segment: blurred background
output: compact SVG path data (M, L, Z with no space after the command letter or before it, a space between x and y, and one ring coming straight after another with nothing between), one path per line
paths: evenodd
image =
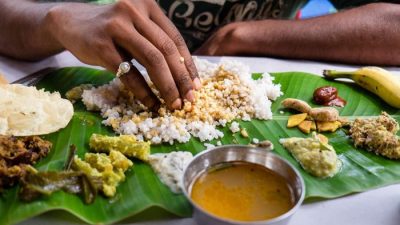
M331 4L329 0L311 0L297 13L296 18L297 19L305 19L328 14L337 12L336 8Z

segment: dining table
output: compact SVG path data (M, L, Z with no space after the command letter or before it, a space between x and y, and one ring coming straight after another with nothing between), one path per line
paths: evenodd
M290 225L396 225L400 225L400 183L387 186L359 193L355 193L334 199L325 199L304 202L288 223ZM224 58L227 58L239 61L249 66L252 72L277 72L298 71L321 75L324 69L349 70L354 70L364 65L351 65L326 62L299 60L293 60L277 58L263 57L211 57L197 56L211 61L216 62ZM82 66L98 68L81 62L68 51L65 51L37 62L27 62L4 57L0 57L0 74L9 82L15 81L44 68L51 67L58 68L76 66ZM34 225L59 224L82 224L84 223L67 212L55 211L51 211L22 222L19 224ZM166 215L162 217L147 215L147 219L129 218L117 223L120 224L145 225L196 225L195 221L191 218L180 218L170 215ZM400 67L384 67L395 75L400 76ZM139 68L140 71L145 68Z

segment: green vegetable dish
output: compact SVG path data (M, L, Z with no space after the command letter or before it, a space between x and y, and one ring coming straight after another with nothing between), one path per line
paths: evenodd
M74 104L74 115L68 126L62 130L44 137L54 144L48 155L33 166L39 171L63 171L68 160L68 149L71 144L77 145L76 160L70 164L71 172L81 174L69 182L73 183L80 179L85 183L78 192L68 191L56 191L52 195L40 197L30 202L25 202L18 199L18 194L22 185L4 191L0 199L0 224L14 224L52 210L61 210L91 224L108 224L117 222L129 217L134 221L150 219L147 215L160 219L173 215L181 217L190 217L192 212L190 205L182 194L176 194L163 184L146 161L149 153L144 142L137 148L142 150L132 153L136 158L125 159L118 153L112 152L119 149L118 140L110 139L99 145L97 141L102 140L102 136L96 136L90 141L92 134L115 136L111 128L103 126L99 113L87 111L80 100ZM357 117L367 118L380 115L384 110L398 122L400 121L400 110L391 107L372 94L352 84L329 81L321 77L299 72L274 73L274 83L279 83L284 94L272 103L273 121L252 120L247 122L239 121L240 127L246 129L249 138L243 137L239 132L232 134L228 125L220 130L225 134L224 137L209 143L216 145L219 140L223 144L249 144L253 139L270 140L275 147L274 152L286 159L299 170L305 181L306 187L306 199L315 198L333 198L356 192L360 192L395 183L400 183L400 162L377 155L354 146L345 129L341 129L333 133L325 134L329 139L329 143L335 150L338 158L342 164L339 172L332 177L320 178L313 176L305 171L298 162L278 141L282 138L297 137L306 138L310 136L297 129L286 129L286 123L291 113L282 109L280 102L286 98L297 98L307 101L311 107L317 107L311 100L315 88L328 85L336 87L340 92L341 97L349 101L344 108L338 108L341 116L353 121ZM36 86L51 91L60 91L64 98L66 91L81 84L90 84L98 86L109 82L114 76L108 72L86 68L66 68L53 72L46 77ZM191 138L189 142L182 144L164 144L151 146L151 153L164 153L187 150L194 155L204 150L204 145L197 138ZM91 188L97 188L100 182L103 186L99 188L101 194L94 198L92 204L84 204L91 201L94 194ZM91 145L100 155L94 157L89 149ZM85 181L87 174L95 175L96 179ZM104 184L100 180L112 178L113 182ZM102 167L109 167L111 172L106 175ZM92 168L98 167L97 171L90 169L88 163ZM32 183L39 178L31 177ZM105 160L106 156L113 159ZM133 139L131 145L136 145ZM52 177L57 180L57 174ZM104 195L113 197L107 199ZM113 148L104 149L104 146Z

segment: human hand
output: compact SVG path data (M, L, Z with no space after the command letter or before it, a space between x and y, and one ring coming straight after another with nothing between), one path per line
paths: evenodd
M240 28L240 24L244 25L244 23L232 23L222 27L209 37L206 42L201 45L193 54L200 55L222 56L225 55L235 55L240 54L242 48L243 48L241 39L244 35Z
M199 89L201 85L194 63L183 39L176 28L163 13L155 1L143 0L121 0L114 4L106 5L98 5L73 3L61 4L49 10L46 19L49 29L57 41L84 63L103 66L109 71L116 72L121 62L128 61L134 58L146 68L150 78L160 92L168 107L172 109L180 109L184 98L192 102L194 98L193 88ZM160 103L136 67L131 67L130 72L120 77L125 86L132 91L137 98L145 105L151 109L156 109Z

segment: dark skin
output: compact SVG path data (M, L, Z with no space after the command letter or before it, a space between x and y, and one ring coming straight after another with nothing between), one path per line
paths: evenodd
M329 15L305 20L268 20L233 23L221 28L194 53L202 55L261 55L300 59L306 59L341 62L345 63L400 66L400 4L376 3Z
M189 52L179 32L162 12L154 1L144 0L122 0L112 5L96 5L80 3L37 3L27 0L1 0L0 5L0 54L19 59L30 60L40 59L67 49L84 63L101 66L115 73L121 62L134 58L146 67L152 80L160 91L162 97L171 109L181 108L183 100L194 101L193 90L200 88L201 84ZM376 3L322 17L299 21L285 20L267 20L231 23L221 28L208 39L195 53L203 55L252 55L333 61L350 63L400 66L400 4ZM120 77L125 84L148 108L157 108L159 102L137 70L133 68L129 73ZM184 63L179 60L182 55Z
M77 3L37 3L25 0L2 0L0 4L0 13L4 19L0 23L1 30L5 31L0 36L0 53L16 58L29 60L42 58L66 49L70 51L82 62L89 64L102 66L110 71L117 71L119 64L124 61L129 61L132 57L145 66L151 79L170 109L180 109L184 99L191 101L195 100L193 89L198 89L201 85L194 63L182 37L174 26L163 13L154 1L142 0L122 0L110 5L100 5ZM120 77L122 81L135 95L142 103L152 109L157 108L160 103L136 68L132 68L129 73ZM183 63L181 57L185 58Z

